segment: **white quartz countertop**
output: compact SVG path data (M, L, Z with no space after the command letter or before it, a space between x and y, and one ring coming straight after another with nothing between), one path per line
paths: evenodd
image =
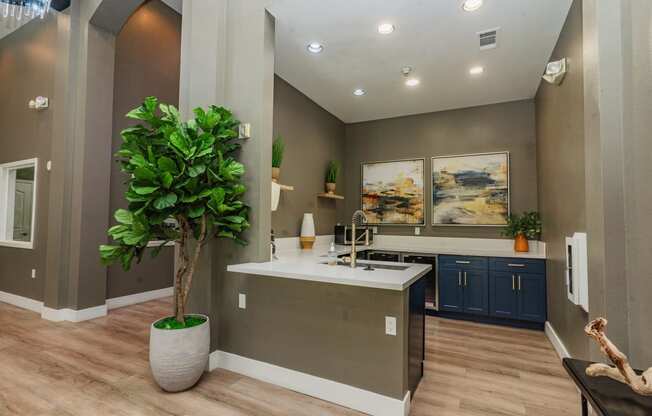
M354 269L347 266L325 264L327 260L326 253L328 247L316 247L312 250L283 250L278 253L278 260L268 262L231 265L227 267L227 271L264 276L339 284L403 291L432 269L432 265L394 263L358 260L358 264L385 264L395 266L406 266L406 270L390 270L377 268L372 271L368 271L361 267ZM350 251L349 247L338 246L338 254L346 254ZM368 249L368 246L361 249Z

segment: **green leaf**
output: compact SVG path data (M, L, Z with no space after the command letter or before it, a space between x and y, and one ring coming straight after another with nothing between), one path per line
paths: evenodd
M107 245L100 245L99 249L102 259L109 259L115 256L121 250L121 246Z
M158 210L162 210L168 208L169 208L175 205L177 201L177 195L174 193L170 193L158 198L154 201L154 207Z
M188 155L190 150L187 142L185 138L179 132L175 131L170 135L169 139L171 144L182 153L185 155Z
M233 180L240 176L244 175L244 165L235 161L231 161L226 164L220 168L220 175L229 180Z
M195 218L199 217L203 215L205 211L205 206L194 206L188 209L188 216L191 218Z
M118 223L123 224L129 225L133 224L133 214L127 210L123 209L119 209L115 211L114 217Z
M224 201L225 195L225 190L222 188L213 188L211 192L211 200L218 204L220 204Z
M158 190L160 188L157 186L135 186L134 184L133 189L138 195L148 195Z
M163 185L166 189L170 188L174 180L174 179L173 175L169 172L164 172L161 176L161 181Z
M178 172L176 163L171 158L164 156L163 156L158 159L157 163L158 167L161 171L173 173L177 173Z
M205 172L206 168L207 167L203 164L198 164L200 165L195 165L190 167L188 170L188 175L193 178L198 176Z
M223 220L234 223L239 224L245 221L245 218L240 216L227 216L223 218Z
M133 173L137 180L144 181L154 182L157 178L157 176L155 172L143 166L140 166L135 169Z
M129 161L130 164L135 166L138 167L145 167L149 166L147 161L142 154L135 154Z

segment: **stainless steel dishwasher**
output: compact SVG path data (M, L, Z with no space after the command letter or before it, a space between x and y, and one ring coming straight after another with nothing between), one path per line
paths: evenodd
M418 254L404 253L402 257L404 263L428 264L432 265L432 269L426 276L426 290L425 294L426 298L426 309L438 310L437 276L437 255L422 255Z

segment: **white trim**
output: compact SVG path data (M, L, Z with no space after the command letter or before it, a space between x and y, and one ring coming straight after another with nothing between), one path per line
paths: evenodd
M571 356L560 338L549 321L546 321L545 326L545 334L551 343L557 354L561 359L566 358L570 358Z
M34 158L8 163L0 164L0 202L0 241L0 246L25 249L33 249L34 245L36 224L36 218L38 183L38 158ZM10 175L5 174L8 172L27 167L34 167L34 177L32 201L31 230L30 242L21 242L7 239L8 224L13 223L13 211L9 210L9 206L13 205L14 192L11 186L15 186L10 183ZM10 212L11 218L9 216Z
M218 350L211 353L209 357L209 372L217 368L221 368L298 392L375 416L408 416L410 408L410 392L408 391L402 400L386 396L341 383L325 379L312 375Z
M55 309L44 306L42 309L41 316L44 319L56 322L66 321L73 322L79 322L93 319L105 316L107 315L107 304L80 310L75 310L67 308L63 309Z
M40 314L42 310L43 306L43 302L39 301L29 298L5 292L0 291L0 301L14 306L32 311Z
M174 290L173 286L161 289L148 291L140 293L107 299L106 302L107 309L110 310L153 300L168 297L173 295Z

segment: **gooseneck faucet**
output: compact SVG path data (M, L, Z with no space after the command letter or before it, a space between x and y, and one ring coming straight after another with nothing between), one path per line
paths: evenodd
M356 226L362 226L366 224L367 220L366 216L362 210L358 210L353 213L352 219L352 226L351 230L352 234L351 239L351 252L350 256L351 262L350 261L351 268L357 268L357 259L356 244L358 239L356 235ZM368 244L368 230L366 230L364 235L367 246Z

